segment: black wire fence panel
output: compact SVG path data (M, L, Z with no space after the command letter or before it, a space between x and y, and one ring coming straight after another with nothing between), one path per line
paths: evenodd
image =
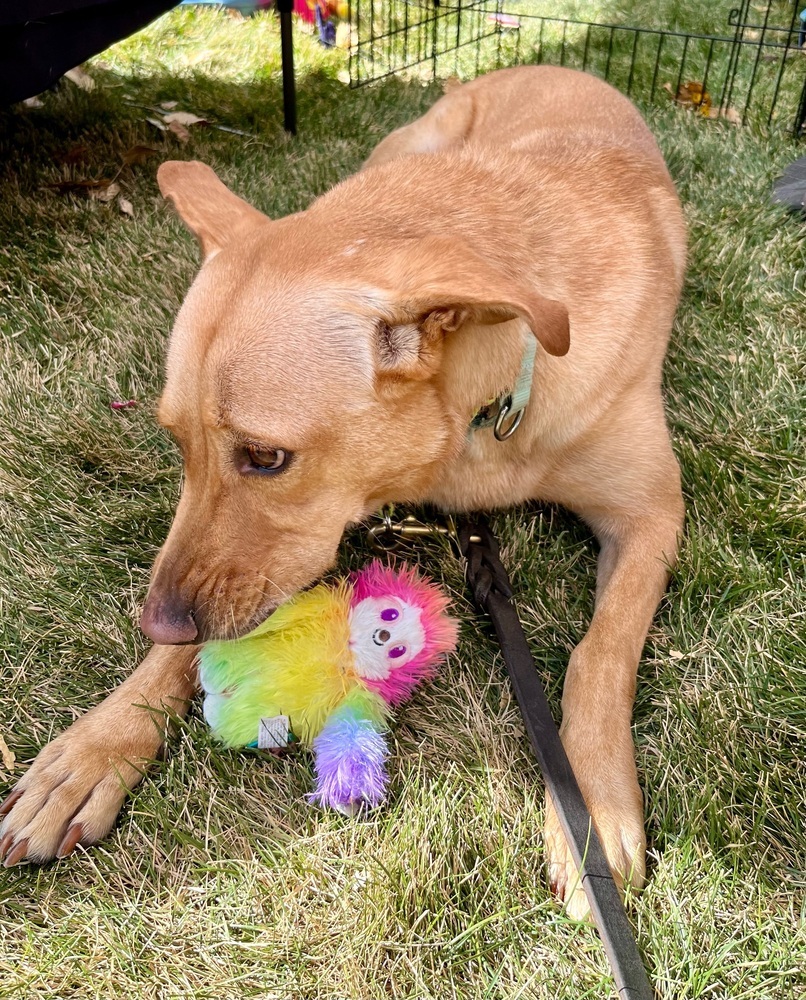
M429 80L454 76L464 80L502 66L544 63L582 69L600 76L638 101L674 100L710 118L726 118L733 123L760 122L779 124L801 135L806 125L806 25L799 16L806 0L766 5L762 10L747 0L727 13L725 34L714 36L636 26L579 21L539 12L540 3L529 0L350 0L351 42L349 63L351 86L359 86L398 73Z

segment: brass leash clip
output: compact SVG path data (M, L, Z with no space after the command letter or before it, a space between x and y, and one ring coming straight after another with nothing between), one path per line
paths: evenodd
M388 505L379 513L380 521L367 529L370 545L379 554L410 551L419 539L434 539L446 538L454 547L457 554L461 554L457 527L454 517L448 514L440 515L442 521L425 522L412 515L397 517L394 505Z

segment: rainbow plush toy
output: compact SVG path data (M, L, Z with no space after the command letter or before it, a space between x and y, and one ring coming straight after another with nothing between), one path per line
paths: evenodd
M416 686L433 674L442 656L456 645L457 623L446 614L448 600L438 587L409 568L394 570L377 561L334 588L321 584L284 605L247 636L239 640L208 642L200 651L200 680L205 692L204 714L214 733L228 746L281 746L294 739L314 748L316 787L309 799L351 815L362 807L375 807L383 801L388 780L385 766L388 750L384 735L393 707L408 699Z

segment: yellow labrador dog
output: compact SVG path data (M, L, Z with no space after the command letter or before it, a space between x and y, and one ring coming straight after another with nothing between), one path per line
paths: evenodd
M632 103L594 77L566 69L535 67L500 71L451 91L422 118L383 140L362 170L297 214L273 222L229 191L207 165L168 161L159 170L160 188L201 242L204 263L175 321L158 419L177 437L185 460L185 483L171 531L154 568L141 626L157 645L127 681L41 752L4 804L0 851L7 864L61 857L109 832L124 798L164 742L163 709L183 713L195 689L194 642L242 634L332 565L343 530L389 502L430 502L454 511L505 506L536 498L565 505L591 525L600 543L595 610L589 631L571 656L563 699L563 739L615 874L640 885L644 870L643 817L630 728L638 660L677 549L683 509L678 467L670 446L660 392L661 368L684 274L685 234L678 198L656 143ZM515 434L500 442L490 428L467 430L480 408L513 388L535 339L531 401ZM582 916L587 906L550 802L544 831L553 885L571 912Z

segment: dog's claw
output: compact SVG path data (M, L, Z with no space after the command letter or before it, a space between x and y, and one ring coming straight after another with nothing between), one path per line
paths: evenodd
M11 811L14 805L23 794L24 790L22 789L16 789L10 794L0 806L0 816L4 816Z
M551 864L549 872L549 884L551 893L554 898L561 903L563 902L567 884L567 872L560 865Z
M4 865L7 868L12 867L27 857L28 847L28 839L26 838L16 843L5 858Z
M71 854L79 843L83 834L83 825L80 823L74 823L69 828L57 848L56 855L57 859L63 859Z
M14 833L6 833L0 841L0 861L2 861L6 853L13 843L14 839Z

